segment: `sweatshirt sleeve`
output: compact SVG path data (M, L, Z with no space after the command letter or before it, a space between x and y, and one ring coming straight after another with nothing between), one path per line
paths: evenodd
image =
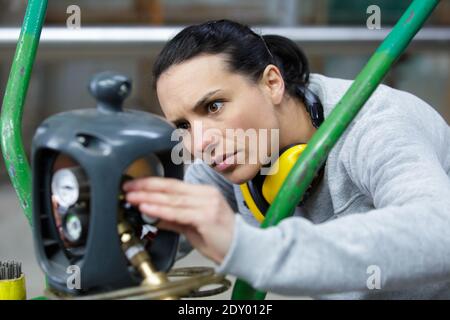
M449 149L443 145L450 144L448 137L422 125L427 122L413 121L400 114L382 114L377 117L366 118L354 125L345 139L340 155L342 163L350 178L359 189L373 200L375 210L345 216L316 225L301 217L292 217L284 220L277 226L266 229L259 229L246 224L237 216L232 244L223 262L215 269L220 273L231 274L245 280L257 289L283 294L302 295L315 295L345 292L368 291L369 268L375 265L381 277L381 290L401 290L427 283L450 279L450 180L441 163L443 158L448 156Z

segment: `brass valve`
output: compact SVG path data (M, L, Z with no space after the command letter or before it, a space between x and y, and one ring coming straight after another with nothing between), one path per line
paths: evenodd
M119 235L123 250L127 258L130 262L140 273L144 280L141 284L153 287L160 287L164 284L168 283L169 281L165 273L158 272L152 264L150 256L136 236L130 224L123 219L118 226ZM178 299L172 296L164 299Z

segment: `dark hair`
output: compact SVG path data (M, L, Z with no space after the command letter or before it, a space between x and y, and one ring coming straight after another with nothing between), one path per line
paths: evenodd
M290 39L277 35L268 35L260 36L247 26L239 23L227 20L219 20L186 27L167 43L156 59L153 69L153 81L154 88L160 76L173 65L181 63L202 54L225 54L227 65L231 71L239 73L255 81L259 80L268 64L274 64L279 68L285 83L285 87L288 94L303 101L313 120L313 124L316 126L312 113L318 113L320 118L322 112L315 112L311 110L310 103L318 103L307 99L318 98L306 88L310 73L307 58L300 48ZM323 114L320 120L319 126L323 118Z

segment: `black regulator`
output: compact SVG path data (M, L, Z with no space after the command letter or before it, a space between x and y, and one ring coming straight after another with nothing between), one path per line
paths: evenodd
M174 127L162 118L146 112L122 109L122 103L132 90L129 78L107 71L94 77L89 86L90 91L97 101L96 109L83 109L61 113L50 117L39 126L33 140L32 160L33 174L33 220L35 244L39 262L47 277L50 289L67 294L99 293L142 284L143 276L138 267L132 263L133 259L143 262L137 253L148 255L156 272L166 272L173 266L177 250L178 234L157 229L153 220L145 217L126 201L121 187L126 180L147 176L182 178L184 168L170 160L171 150L177 142L170 140ZM79 270L80 286L75 287L68 284L73 276L73 270ZM130 241L130 234L137 240Z

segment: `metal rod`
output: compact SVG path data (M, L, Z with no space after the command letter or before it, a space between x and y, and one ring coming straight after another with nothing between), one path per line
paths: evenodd
M13 261L9 261L5 262L0 261L0 280L11 280L18 279L22 274L22 264L18 262Z
M0 140L5 164L13 186L19 198L21 206L30 224L32 215L31 204L31 172L24 148L22 137L21 124L24 105L32 69L34 62L47 6L47 0L29 0L22 28L7 85L2 106L0 122Z
M77 31L62 27L47 27L43 29L40 44L40 58L47 58L52 59L56 56L61 58L85 56L98 55L99 57L121 55L125 52L138 56L148 56L151 49L160 49L172 37L182 29L179 27L83 27ZM377 44L385 38L391 29L369 30L367 28L343 27L277 27L263 26L255 27L255 31L265 34L277 34L288 37L302 46L309 54L314 53L332 52L333 54L346 53L372 53ZM442 51L447 52L450 48L450 27L429 27L422 30L415 38L410 50L419 51ZM0 56L7 55L17 42L20 32L19 28L0 28Z
M294 166L269 209L261 227L266 228L277 224L285 218L290 217L321 166L326 160L328 154L365 103L381 82L395 61L403 52L439 2L439 0L414 0L402 16L392 31L382 43L359 74L351 86L322 125L314 135ZM231 299L264 299L266 293L254 289L244 281L237 279Z
M106 44L113 43L120 45L132 43L145 44L151 44L159 46L163 45L172 37L182 30L182 27L127 27L104 26L100 27L84 27L72 30L65 27L47 27L43 28L39 46L59 45L60 46L74 44L81 46L91 44L101 47ZM351 43L374 42L382 41L392 30L391 28L386 28L379 30L370 30L364 27L310 27L306 26L298 27L285 27L255 26L254 29L262 34L279 34L290 38L291 40L299 42L347 42ZM421 30L414 39L415 42L421 42L434 43L450 40L450 27L428 27ZM21 30L18 28L4 27L0 29L0 48L12 47L16 44Z

